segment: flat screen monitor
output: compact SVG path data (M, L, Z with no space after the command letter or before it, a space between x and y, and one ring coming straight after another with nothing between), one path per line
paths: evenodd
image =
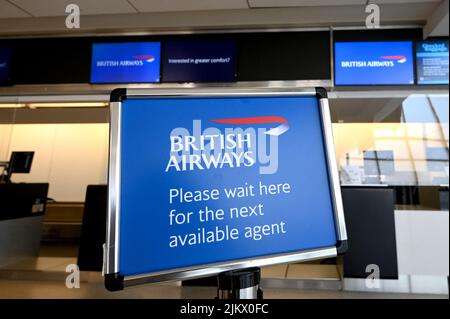
M0 85L9 85L11 82L11 62L12 52L11 48L0 47Z
M179 40L177 41L168 41L164 43L163 78L163 82L230 82L235 81L236 77L236 57L235 59L236 45L234 40Z
M161 46L160 42L131 42L127 43L94 43L92 47L91 76L91 83L151 83L160 82L160 56Z
M403 41L401 42L336 42L334 48L335 84L345 86L374 85L414 85L414 73L413 44L409 41Z
M10 174L15 173L28 173L30 172L33 159L34 155L34 152L12 152L9 164L9 169L8 169Z
M422 85L428 84L441 85L449 84L449 40L428 40L426 41L419 41L416 45L416 58L417 80L417 84Z

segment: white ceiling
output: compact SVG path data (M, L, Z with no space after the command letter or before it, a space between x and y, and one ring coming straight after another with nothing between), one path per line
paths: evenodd
M81 13L86 15L109 14L123 14L145 12L164 12L187 11L210 10L237 9L248 9L247 0L0 0L0 18L29 16L27 17L40 17L65 16L65 7L69 4L74 3L79 5ZM13 12L15 12L23 14L19 16ZM4 11L3 6L6 8Z
M449 0L445 0L440 3L429 17L428 17L426 25L424 27L424 37L433 36L449 36Z
M105 14L120 14L135 13L137 12L130 3L124 0L101 0L103 1L95 0L11 0L7 2L20 8L25 12L34 17L61 16L66 15L65 10L66 6L73 3L77 4L80 8L81 15L86 14L86 15ZM5 2L7 0L1 0Z
M396 4L419 3L428 3L433 4L438 3L442 0L368 0L370 1L364 0L248 0L249 8L261 8L284 7L297 7L320 6L340 6L357 5L361 6L366 5L367 2L371 3L380 4Z
M0 18L37 17L65 16L65 6L72 3L78 4L82 14L89 15L118 14L157 12L194 11L235 9L269 8L328 6L362 6L366 4L367 0L0 0ZM435 5L442 0L370 0L370 3L385 4L390 4L427 3L431 5ZM406 6L404 10L409 10Z
M267 7L265 8L274 7L296 7L317 6L331 6L340 5L338 6L345 5L364 5L366 2L366 0L337 0L339 1L333 0L249 0L248 2L251 8L258 8L258 7L262 8Z
M61 17L66 15L65 9L68 4L75 3L79 5L81 13L81 24L84 32L93 32L115 30L111 32L141 29L145 30L179 28L191 29L196 27L207 28L271 27L296 26L300 27L362 25L365 19L364 7L367 2L381 4L381 21L385 24L417 24L428 25L427 34L442 33L448 34L448 0L251 0L0 0L0 34L28 34L37 33L68 32ZM447 18L441 14L442 10L447 13Z
M400 3L404 4L411 3L418 3L422 2L429 3L436 2L440 2L440 0L371 0L370 3L385 4L389 4Z
M27 17L30 15L29 14L23 11L23 10L4 0L0 0L0 18L14 18Z
M186 11L213 10L238 9L248 9L248 5L246 0L149 0L128 0L139 12L163 12Z

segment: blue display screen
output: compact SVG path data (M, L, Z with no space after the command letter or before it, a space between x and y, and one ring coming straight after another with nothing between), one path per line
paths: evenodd
M235 52L236 50L235 41L231 40L205 41L196 40L198 41L181 40L179 41L168 41L164 43L163 82L229 82L235 80Z
M5 84L9 84L10 82L11 66L11 60L12 52L11 48L0 48L0 85Z
M124 275L133 275L236 260L336 246L337 238L319 105L317 97L301 97L157 98L125 99L122 105L121 147L119 272Z
M335 71L335 85L410 85L414 84L414 70L413 47L412 42L336 42L334 55Z
M417 84L449 84L449 40L429 40L418 42L416 45Z
M132 42L128 43L94 43L92 49L91 76L91 83L152 83L160 81L160 42Z

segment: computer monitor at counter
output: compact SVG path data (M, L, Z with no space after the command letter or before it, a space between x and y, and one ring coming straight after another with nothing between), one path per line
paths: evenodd
M11 175L14 173L30 173L34 155L34 152L30 151L13 151L11 155L9 162L0 163L6 168L1 176L0 174L0 182L7 183L11 182Z

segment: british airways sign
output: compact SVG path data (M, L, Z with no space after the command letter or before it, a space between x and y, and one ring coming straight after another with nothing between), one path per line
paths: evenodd
M91 83L148 83L160 81L160 42L136 42L134 43L97 43L93 45L91 69Z
M335 79L336 85L385 85L414 84L414 75L412 46L412 42L337 42L335 45Z
M110 201L120 201L118 208L110 204L109 221L117 224L108 228L116 233L108 239L106 278L107 286L117 290L107 282L138 275L156 281L159 273L170 274L214 267L213 272L226 263L245 260L263 258L262 264L279 263L274 258L308 251L308 256L313 251L335 256L338 248L328 249L340 245L345 229L338 233L336 227L343 224L332 198L338 198L338 176L329 169L328 164L335 160L328 157L332 152L331 135L327 137L324 130L332 125L326 121L327 104L321 92L254 92L228 91L222 88L216 91L180 92L171 97L170 90L153 95L151 90L134 90L128 95L121 90L113 94L111 108ZM183 279L194 274L185 273Z
M259 165L259 174L275 174L278 169L278 137L289 129L288 121L283 116L257 116L253 117L227 118L210 120L209 122L217 123L218 127L209 127L202 130L202 120L193 120L191 133L187 127L177 127L172 130L170 136L170 155L165 171L173 170L180 171L205 170L212 169L249 167ZM258 124L258 128L251 127ZM241 125L246 126L244 130Z

